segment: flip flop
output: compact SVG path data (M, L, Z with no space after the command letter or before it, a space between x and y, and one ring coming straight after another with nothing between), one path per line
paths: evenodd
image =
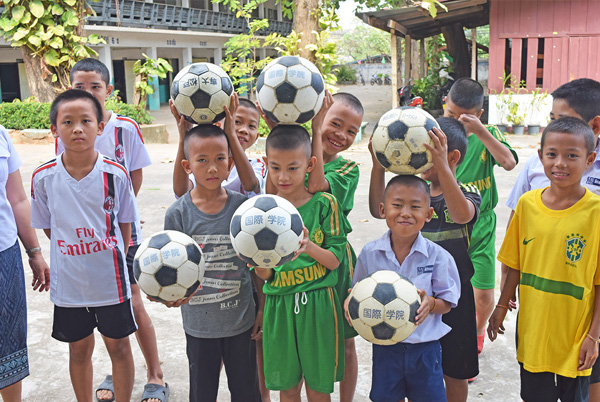
M165 383L165 387L158 384L151 383L144 386L144 391L142 397L142 402L144 402L150 399L157 399L163 402L167 402L168 400L170 391L168 383Z
M107 375L105 379L96 390L95 396L97 401L100 402L112 402L115 400L114 395L115 395L112 377L112 375ZM100 390L104 390L112 392L113 396L111 399L99 399L97 395L98 391L102 391Z

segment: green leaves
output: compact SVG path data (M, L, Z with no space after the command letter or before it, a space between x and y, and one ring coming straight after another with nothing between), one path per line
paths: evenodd
M40 0L34 0L29 3L29 9L32 15L37 18L41 18L44 14L44 6Z
M26 9L24 6L17 6L13 8L12 7L12 12L11 12L13 20L17 21L15 22L20 22L23 17L25 13Z

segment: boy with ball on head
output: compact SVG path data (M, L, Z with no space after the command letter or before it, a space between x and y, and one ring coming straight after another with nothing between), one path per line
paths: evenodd
M380 216L385 219L389 230L379 239L366 244L358 258L352 284L381 269L390 269L409 279L418 289L422 301L416 316L417 329L405 340L395 345L373 345L372 387L369 398L375 402L400 401L406 398L413 402L446 401L441 361L442 355L439 339L452 329L442 321L442 316L456 306L460 295L460 278L453 258L446 250L421 235L420 230L432 218L433 210L430 206L430 188L422 178L410 175L400 175L391 179L386 187L380 209ZM344 307L349 323L348 308L349 296Z
M551 122L543 132L538 154L550 183L548 187L527 192L520 198L497 258L509 268L498 303L489 321L488 334L491 341L504 332L503 321L508 309L509 300L519 284L519 302L517 359L520 365L521 397L524 401L588 401L591 369L597 359L600 327L600 198L581 184L582 175L594 163L596 139L591 128L582 120L572 117L565 117Z
M101 333L111 359L114 382L114 399L118 402L130 402L134 379L134 364L128 336L137 330L132 308L130 284L125 260L131 232L131 223L138 219L134 192L127 171L123 166L99 153L95 148L96 137L102 134L104 127L102 107L96 98L83 90L69 90L55 97L50 110L51 131L54 137L60 138L65 151L34 171L32 179L32 197L31 222L33 227L43 229L51 242L51 301L55 304L52 337L60 341L69 343L69 365L71 380L77 401L91 401L93 370L91 357L94 349L94 327Z
M300 126L277 125L267 137L265 161L268 167L270 179L278 195L288 200L295 206L302 217L305 227L305 236L294 260L273 269L254 268L258 275L266 281L263 290L266 296L264 315L264 330L263 337L265 381L268 389L279 390L282 402L299 401L302 382L304 378L309 402L330 401L334 383L342 379L344 366L342 313L335 288L338 279L337 269L346 252L346 233L348 223L334 196L327 193L310 193L305 186L305 177L314 167L316 158L312 155L310 139L307 131Z
M430 182L431 202L433 213L431 220L425 223L422 230L423 237L437 243L452 255L458 269L460 280L460 297L457 305L442 317L443 322L453 329L440 340L442 348L442 362L447 400L451 402L466 402L468 394L468 379L476 376L479 370L478 361L475 310L473 291L470 280L473 275L473 266L468 251L471 233L479 212L481 197L476 187L459 183L456 178L456 168L462 161L467 149L466 131L462 123L454 119L441 117L437 120L440 127L428 132L434 145L424 144L432 155L433 166L421 174L422 178ZM381 218L380 204L384 201L385 169L380 165L372 151L373 164L369 194L369 205L372 216Z

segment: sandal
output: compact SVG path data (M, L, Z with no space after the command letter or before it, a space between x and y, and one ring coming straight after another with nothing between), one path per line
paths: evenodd
M169 396L170 390L167 382L164 387L158 384L151 383L144 386L144 391L142 397L142 402L144 402L150 399L157 399L163 402L167 402Z
M113 402L115 399L114 394L115 396L112 375L107 375L105 379L96 390L95 397L96 395L96 400L99 402ZM104 391L102 390L112 392L113 396L109 399L99 399L98 396L98 391Z

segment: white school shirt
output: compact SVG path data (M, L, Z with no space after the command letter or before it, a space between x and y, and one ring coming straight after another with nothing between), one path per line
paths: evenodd
M460 296L461 289L459 273L453 258L449 253L440 246L424 238L420 233L414 242L408 255L402 264L399 263L391 247L391 233L389 229L382 237L365 245L362 250L357 260L353 277L353 286L361 279L379 270L392 270L407 278L419 289L423 289L430 296L447 301L452 307L456 307ZM403 343L415 344L438 340L452 329L442 321L442 314L430 314Z
M538 154L536 153L527 160L525 165L519 174L505 204L507 206L514 211L520 197L525 193L531 190L544 188L550 185L550 181L545 174L543 166ZM595 194L600 195L600 140L595 149L597 154L596 159L590 168L585 171L581 180L581 185L585 187Z
M9 174L13 173L19 169L22 163L12 143L10 136L4 127L0 125L0 228L2 228L2 236L0 236L0 251L3 251L13 246L17 239L17 227L12 208L7 198L6 186Z
M118 304L130 298L130 284L125 258L123 241L119 223L130 223L138 219L135 198L128 174L122 165L98 153L94 169L85 177L77 182L67 171L62 162L62 154L37 168L32 177L31 223L34 228L51 229L51 276L50 299L56 305L62 307L94 307Z
M101 154L115 160L124 166L130 172L149 166L152 163L138 125L133 119L111 112L111 116L104 129L102 134L96 138L95 147ZM131 232L132 236L130 245L138 245L142 242L140 221L136 220L132 225ZM60 139L56 139L55 146L55 154L57 155L64 152L64 147Z
M246 195L249 199L257 195L265 193L267 170L266 164L261 159L255 158L257 159L248 159L251 165L259 184L260 189L259 192L249 192L245 191L238 174L236 165L233 167L227 179L222 182L222 187ZM195 188L196 184L193 174L189 174L189 179Z

